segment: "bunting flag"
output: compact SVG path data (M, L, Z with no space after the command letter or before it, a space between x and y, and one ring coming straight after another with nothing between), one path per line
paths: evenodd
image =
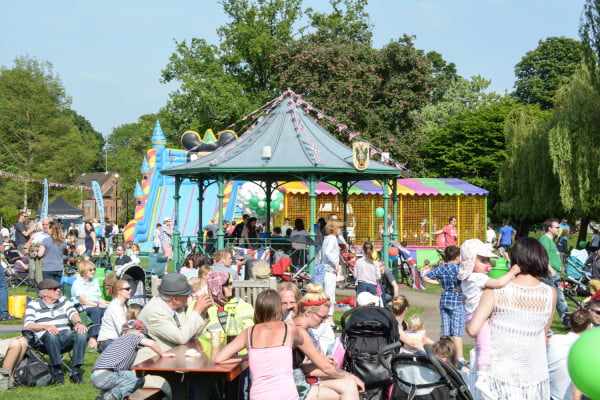
M42 207L40 213L40 220L42 220L48 216L48 181L45 177L44 181L43 200Z
M411 266L410 265L411 272L412 284L412 288L415 290L426 290L426 288L422 280L420 273L416 264Z
M104 225L105 221L104 212L104 208L102 192L101 188L98 182L94 180L93 182L92 180L92 185L93 191L97 205L99 213L99 217L101 226L101 231L103 234L104 230Z
M6 171L0 170L0 177L17 180L21 181L26 182L38 183L44 185L46 180L40 180L27 177L8 172ZM86 186L80 185L74 186L76 185L70 185L51 182L47 182L48 187L69 188L73 188L81 190L83 189L87 190L91 190L93 188Z
M241 254L250 256L253 259L258 259L263 260L269 263L270 263L270 250L269 248L265 249L250 249L239 247L234 247L234 251Z

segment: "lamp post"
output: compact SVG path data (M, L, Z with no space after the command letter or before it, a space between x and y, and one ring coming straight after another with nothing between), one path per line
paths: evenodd
M118 189L118 185L119 175L117 172L114 177L116 178L113 180L114 192L115 215L114 221L118 221L119 217L119 208Z

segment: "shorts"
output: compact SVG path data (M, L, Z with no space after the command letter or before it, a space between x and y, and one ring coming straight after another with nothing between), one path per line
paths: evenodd
M463 337L465 318L465 313L464 308L462 304L458 305L444 305L440 304L441 320L441 335L447 335L459 337Z

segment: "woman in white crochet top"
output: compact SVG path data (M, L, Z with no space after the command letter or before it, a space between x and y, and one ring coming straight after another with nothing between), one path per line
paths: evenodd
M489 388L494 397L500 399L550 399L545 337L551 324L556 300L556 291L539 280L548 274L548 259L546 251L538 241L532 238L521 238L514 246L511 255L511 264L517 264L522 272L505 287L496 289L486 289L471 321L467 326L467 333L476 337L485 321L489 318L492 336L492 355L489 372Z

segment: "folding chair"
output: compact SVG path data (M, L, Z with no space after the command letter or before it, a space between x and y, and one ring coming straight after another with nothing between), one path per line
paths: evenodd
M10 287L15 288L17 288L23 285L28 285L28 273L17 273L6 277L7 283Z
M166 267L168 262L168 258L163 256L158 253L150 253L148 256L149 262L146 271L145 282L146 280L146 291L149 292L150 290L152 278L153 276L157 276L158 278L162 278L166 271Z

